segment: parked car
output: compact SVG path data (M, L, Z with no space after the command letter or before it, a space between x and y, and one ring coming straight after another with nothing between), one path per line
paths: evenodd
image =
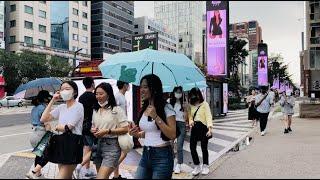
M11 107L15 106L22 107L23 105L23 99L16 99L12 96L8 96L0 100L0 107L4 107L2 106L9 107L7 106Z

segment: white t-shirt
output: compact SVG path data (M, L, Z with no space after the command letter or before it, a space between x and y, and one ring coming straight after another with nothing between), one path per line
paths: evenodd
M76 102L70 107L68 109L66 104L62 104L53 109L50 114L54 117L54 118L59 120L59 124L64 125L70 125L74 127L72 130L72 133L80 135L82 135L82 129L84 117L84 109L82 104L78 102Z
M121 107L125 112L127 115L127 103L125 98L125 94L124 96L121 92L118 92L115 97L117 105Z
M143 114L140 120L139 125L140 129L145 132L145 136L144 145L147 146L158 146L167 143L167 141L163 141L163 140L161 137L161 130L157 128L157 127L154 120L150 122L148 121L148 117ZM165 113L167 118L171 116L177 115L176 114L171 104L167 104L165 107Z
M184 117L184 113L185 112L181 111L181 103L180 102L176 102L174 106L174 109L176 113L176 121L185 122Z

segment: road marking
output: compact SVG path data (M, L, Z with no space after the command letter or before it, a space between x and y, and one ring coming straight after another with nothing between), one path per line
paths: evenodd
M33 132L24 132L26 133L21 133L6 135L0 136L0 138L9 137L13 136L17 136L22 135L30 134Z

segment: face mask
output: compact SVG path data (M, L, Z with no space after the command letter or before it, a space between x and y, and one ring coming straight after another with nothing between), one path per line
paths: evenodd
M73 90L64 90L60 92L61 98L65 101L71 100L73 96Z
M98 102L98 103L100 106L101 107L105 107L108 103L108 101L106 101L103 103Z
M193 104L195 104L198 100L199 99L195 96L192 96L190 99L190 103Z
M180 99L182 97L182 93L175 93L175 98Z

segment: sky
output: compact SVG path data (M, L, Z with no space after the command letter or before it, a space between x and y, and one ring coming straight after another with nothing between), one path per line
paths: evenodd
M304 31L304 11L303 13L304 5L304 1L231 1L229 6L230 10L229 12L230 16L230 23L243 22L254 20L257 20L262 30L262 37L264 42L268 44L268 50L269 54L275 53L276 54L280 53L284 58L284 62L289 65L288 71L292 76L292 81L300 86L300 72L299 53L301 50L301 32ZM153 18L154 16L154 8L153 1L135 1L135 17L146 16Z

